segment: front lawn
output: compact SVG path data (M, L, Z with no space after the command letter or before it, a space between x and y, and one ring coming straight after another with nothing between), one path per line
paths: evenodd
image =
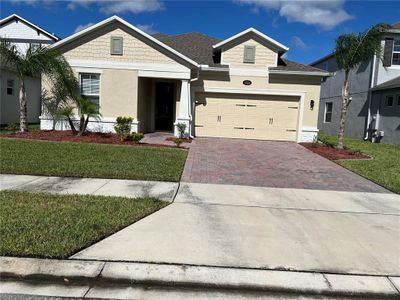
M158 210L167 205L167 203L151 198L131 199L127 198L73 195L60 195L11 191L0 191L0 235L1 239L0 248L0 256L21 256L55 258L67 258L79 250L86 247Z
M0 173L77 177L115 178L122 179L173 181L179 181L186 159L187 151L181 149L122 146L65 142L54 142L16 139L0 138Z
M373 157L373 160L338 160L336 162L344 167L361 175L383 186L392 191L400 194L400 145L394 145L375 143L355 139L345 138L345 144L346 148L353 151L358 151ZM333 146L337 145L337 137L328 135L320 131L318 138L319 140L328 145Z

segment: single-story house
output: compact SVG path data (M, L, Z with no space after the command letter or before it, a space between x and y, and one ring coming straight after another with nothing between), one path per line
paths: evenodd
M57 36L51 33L16 14L13 14L1 20L0 21L0 39L5 40L16 46L17 50L24 56L30 47L38 47L50 45L59 40ZM0 124L19 123L20 110L19 103L19 92L20 82L16 74L3 65L0 65ZM39 117L41 114L41 79L29 77L25 82L27 97L27 111L28 123L39 123Z
M134 118L132 130L141 132L166 131L177 132L176 123L183 123L187 125L187 134L191 136L298 141L313 141L317 133L318 107L321 81L330 74L317 68L293 62L282 58L289 48L251 27L225 40L220 40L198 33L191 33L170 36L163 34L149 35L116 15L53 44L52 48L59 50L69 62L81 84L81 92L99 105L102 120L93 120L89 124L88 129L100 131L112 131L117 116L130 116ZM41 115L41 129L52 129L53 119L47 115ZM69 129L66 121L57 122L56 129Z

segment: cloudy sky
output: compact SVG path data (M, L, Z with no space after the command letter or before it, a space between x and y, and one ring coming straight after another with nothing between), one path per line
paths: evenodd
M202 1L166 0L44 0L1 0L0 14L1 18L16 13L49 31L63 38L84 28L115 14L121 17L149 33L160 32L171 34L177 34L194 31L204 33L222 39L229 37L249 27L254 27L289 47L288 58L303 63L309 63L333 51L335 38L342 33L363 31L373 24L383 22L392 24L400 21L400 1L381 1L309 0L206 0Z

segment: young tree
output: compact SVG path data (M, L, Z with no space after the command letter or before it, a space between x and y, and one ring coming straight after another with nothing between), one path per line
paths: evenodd
M40 47L36 49L29 48L25 55L19 52L16 46L3 39L0 43L0 55L1 59L0 63L3 67L7 68L12 72L16 73L20 82L19 96L20 116L20 131L22 132L27 131L27 108L26 85L26 79L29 77L39 77L44 74L55 74L56 70L63 71L63 67L66 63L64 58L52 49Z
M335 57L339 68L343 70L345 76L342 91L341 109L337 148L342 149L344 148L344 135L346 118L349 102L349 91L350 87L349 78L349 74L351 69L357 66L362 62L371 59L376 55L381 58L382 49L381 48L381 39L382 33L388 29L391 25L383 24L377 24L369 29L368 31L361 33L357 35L353 33L343 34L336 39Z

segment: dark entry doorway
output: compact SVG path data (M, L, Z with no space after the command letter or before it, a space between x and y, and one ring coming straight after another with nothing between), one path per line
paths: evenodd
M155 129L163 131L171 131L173 128L174 106L174 83L160 82L156 82L155 105Z

